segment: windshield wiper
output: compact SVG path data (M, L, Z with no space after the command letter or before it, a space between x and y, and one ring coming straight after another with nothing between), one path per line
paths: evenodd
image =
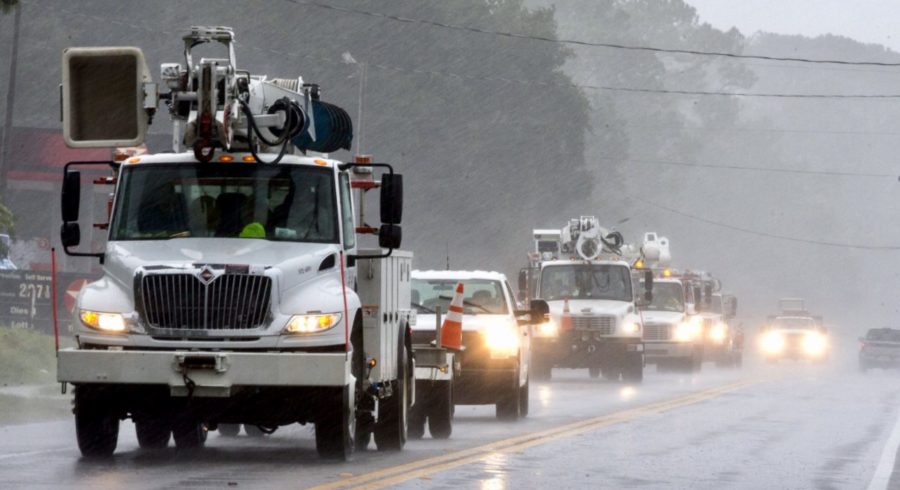
M469 301L464 299L463 302L464 305L476 308L478 308L484 312L490 314L495 313L483 306ZM448 300L452 301L452 297L444 296L439 296L440 299Z
M416 308L424 311L430 313L436 313L435 310L429 308L417 303L411 302L411 305Z

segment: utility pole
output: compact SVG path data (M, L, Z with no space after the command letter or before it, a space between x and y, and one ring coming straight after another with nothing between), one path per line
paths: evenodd
M2 10L4 14L12 10L14 14L14 26L12 40L8 85L6 97L5 114L2 148L0 148L0 197L6 197L8 168L10 160L10 148L12 141L13 120L17 64L19 38L22 6L17 0L2 0Z

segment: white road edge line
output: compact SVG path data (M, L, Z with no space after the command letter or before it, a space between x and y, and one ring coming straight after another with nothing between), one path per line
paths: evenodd
M16 453L4 454L0 455L0 460L10 459L15 458L32 456L46 454L62 452L70 451L70 448L58 448L60 449L32 451Z
M866 490L880 490L887 489L895 466L898 448L900 448L900 416L897 420L882 453L873 476Z

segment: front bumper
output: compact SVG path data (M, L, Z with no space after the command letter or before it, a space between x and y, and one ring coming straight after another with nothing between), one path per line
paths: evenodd
M661 360L676 359L685 359L692 358L697 348L695 344L690 342L658 341L645 341L644 355L647 363L654 363Z
M589 335L586 340L582 332L576 331L564 332L558 337L553 338L537 337L532 339L532 356L535 362L552 365L557 367L576 368L583 368L599 365L615 365L623 363L625 359L634 356L643 356L645 347L642 339L638 337L603 337L595 338Z
M227 397L238 387L332 387L347 386L355 381L351 373L351 359L348 353L272 353L172 351L105 350L64 349L58 352L58 381L79 384L130 385L167 385L172 396Z

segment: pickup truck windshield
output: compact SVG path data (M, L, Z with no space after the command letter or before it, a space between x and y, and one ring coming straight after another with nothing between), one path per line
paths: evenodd
M110 240L143 240L194 237L260 238L269 240L338 243L338 223L333 172L329 169L289 165L229 164L218 163L205 165L180 165L172 164L123 166Z
M463 304L464 303L464 314L507 314L509 310L500 281L473 279L463 281L444 279L412 279L412 302L418 313L433 314L438 306L445 315L455 292L455 288L458 282L462 282L464 286Z
M811 329L816 326L816 322L811 318L804 318L799 317L795 318L777 318L774 323L774 328L791 329Z
M541 298L545 300L580 299L603 299L633 302L630 272L628 268L620 265L602 264L570 264L568 265L554 265L544 267L541 273Z
M663 283L657 282L653 287L652 301L645 309L651 311L659 311L680 312L684 312L684 301L682 285L677 283Z

